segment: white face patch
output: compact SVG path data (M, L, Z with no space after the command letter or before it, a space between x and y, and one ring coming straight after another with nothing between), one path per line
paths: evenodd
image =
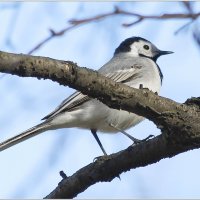
M156 49L156 47L155 47L150 43L145 41L139 40L141 41L135 42L129 47L131 48L130 55L135 56L143 55L149 57L153 57L154 55L154 49Z
M139 52L137 46L135 44L137 43L134 43L131 45L130 46L131 49L129 53L128 51L129 55L130 55L134 57L139 56Z

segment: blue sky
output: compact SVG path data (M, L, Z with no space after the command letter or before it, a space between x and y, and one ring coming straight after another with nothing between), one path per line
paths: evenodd
M162 50L175 51L172 55L160 57L158 63L164 75L163 85L161 91L161 95L179 102L183 102L193 96L199 97L200 50L195 43L191 35L192 26L188 31L184 31L174 36L174 32L188 20L150 21L145 21L135 26L125 28L120 25L125 22L132 22L134 18L117 16L85 25L68 32L64 36L53 39L37 51L33 55L45 56L57 59L74 61L80 66L98 69L111 58L116 47L126 38L134 36L140 36L149 40ZM68 176L73 174L79 169L93 161L93 158L102 154L100 149L89 131L74 128L46 132L29 140L0 153L1 166L0 175L0 198L42 198L52 191L61 179L58 172L63 169ZM114 5L119 5L127 10L143 14L155 14L185 12L184 7L179 2L156 2L150 3L134 2L103 2L99 3L83 2L54 2L50 3L42 2L19 2L17 3L0 3L0 17L1 21L0 38L0 46L2 51L21 53L26 53L38 43L49 35L49 28L59 30L67 26L67 20L74 18L80 19L112 11ZM198 174L200 165L199 150L193 150L169 159L164 159L158 163L126 172L121 175L121 181L116 178L110 183L98 183L77 196L80 198L199 198L200 194L198 181L200 178ZM22 78L10 75L0 77L1 110L0 115L0 141L19 133L39 123L41 119L50 112L64 99L75 90L62 86L49 80L38 80L34 78ZM113 153L126 148L131 145L131 141L119 133L114 135L103 134L98 135L108 153ZM157 135L161 132L151 121L146 121L127 131L138 138L143 138L151 134ZM197 11L200 7L199 1L196 5Z

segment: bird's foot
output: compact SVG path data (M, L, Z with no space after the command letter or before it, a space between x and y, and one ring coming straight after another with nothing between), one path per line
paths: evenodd
M97 162L95 161L101 162L112 159L106 154L107 155L98 156L93 159L93 162Z
M141 85L140 83L139 88L140 89L148 90L149 92L149 88L144 87L142 83Z
M139 139L134 138L132 139L133 143L133 144L137 144L148 141L148 140L154 138L152 137L156 137L153 135L149 135L149 136L141 140Z
M150 135L144 139L140 140L132 136L123 130L122 130L118 128L112 124L110 124L110 126L121 132L121 133L125 135L130 139L132 140L134 144L138 144L146 141L153 137L154 137L154 135Z

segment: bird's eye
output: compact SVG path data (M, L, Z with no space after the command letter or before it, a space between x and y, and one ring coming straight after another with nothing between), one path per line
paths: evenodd
M148 45L144 45L143 47L145 50L149 50L149 46Z

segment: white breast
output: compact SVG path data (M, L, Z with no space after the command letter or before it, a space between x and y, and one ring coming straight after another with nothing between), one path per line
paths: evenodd
M140 88L140 84L144 85L143 86L143 88L147 88L153 92L155 93L156 92L159 94L161 86L161 80L158 67L154 61L148 58L142 58L144 59L140 59L140 63L141 67L138 73L140 74L140 78L137 79L137 81L133 80L126 84L130 86L130 87L139 88Z

